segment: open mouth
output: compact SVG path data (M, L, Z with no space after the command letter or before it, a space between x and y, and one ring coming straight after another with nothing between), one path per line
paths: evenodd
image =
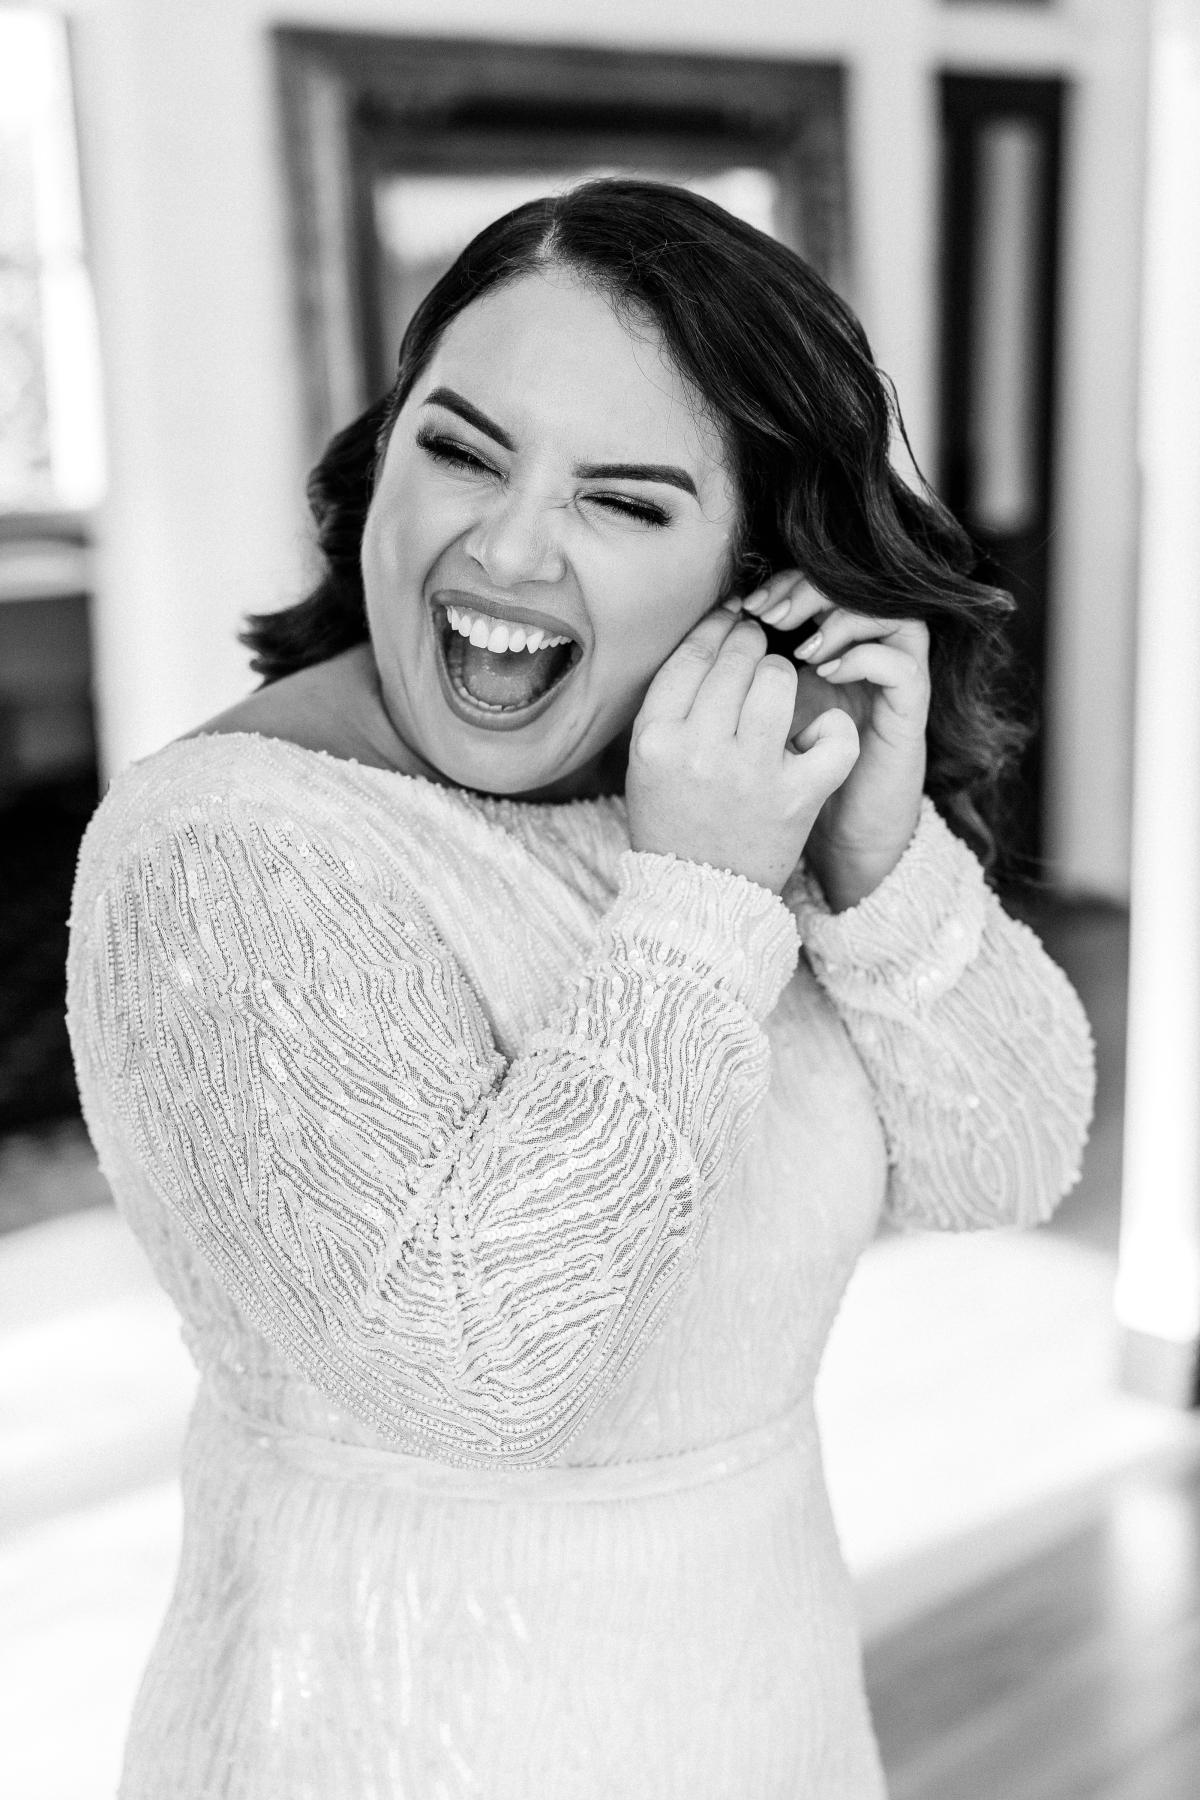
M526 647L526 640L534 641L532 631L519 631L510 647L493 651L457 631L446 606L435 602L433 618L444 690L457 712L473 722L504 726L526 722L544 711L582 658L582 646L574 640Z

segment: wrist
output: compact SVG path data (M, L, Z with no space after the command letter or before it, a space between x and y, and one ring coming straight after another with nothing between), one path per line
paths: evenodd
M811 835L805 850L805 861L818 882L829 910L835 914L850 910L869 897L897 867L913 839L919 819L919 808L908 832L895 838L887 845L849 847L832 843L817 831Z
M859 904L875 891L898 864L900 855L887 859L851 863L847 860L836 859L830 862L814 857L808 858L810 866L818 881L830 911L835 914L849 910Z

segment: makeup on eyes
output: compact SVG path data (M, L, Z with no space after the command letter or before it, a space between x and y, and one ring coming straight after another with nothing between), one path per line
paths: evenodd
M492 474L499 473L492 466L474 452L455 440L442 435L428 427L422 427L416 434L416 444L436 460L447 464L477 469Z
M416 444L436 461L449 466L495 475L501 474L492 465L466 446L426 425L416 432ZM672 515L669 510L648 500L618 494L586 493L580 497L591 501L613 512L650 527L662 527L670 524ZM611 475L617 470L605 471ZM627 474L626 479L637 478Z
M621 479L662 483L674 486L698 500L698 491L692 475L685 468L669 464L618 462L576 465L572 472L576 479ZM422 402L422 406L436 406L455 415L510 453L518 447L509 433L454 390L443 386L437 388Z

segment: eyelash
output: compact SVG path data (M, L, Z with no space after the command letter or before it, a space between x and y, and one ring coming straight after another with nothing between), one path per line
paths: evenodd
M496 475L493 468L456 441L420 431L416 440L419 446L435 460L449 466ZM634 501L607 495L589 495L585 497L606 509L650 527L661 527L669 523L670 515L663 509L648 502Z

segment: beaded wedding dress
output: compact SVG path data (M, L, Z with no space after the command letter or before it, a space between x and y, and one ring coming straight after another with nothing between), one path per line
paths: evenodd
M1074 992L1029 931L1003 914L973 858L927 803L905 859L866 903L833 917L801 868L781 899L739 876L630 849L622 799L543 805L489 798L245 733L180 741L119 777L88 828L73 903L69 1017L88 1125L116 1199L177 1306L202 1380L184 1457L185 1534L176 1591L143 1682L127 1744L122 1800L873 1800L885 1791L863 1691L854 1606L826 1496L811 1400L819 1359L849 1274L880 1220L947 1229L1037 1223L1076 1177L1091 1102L1091 1040Z

